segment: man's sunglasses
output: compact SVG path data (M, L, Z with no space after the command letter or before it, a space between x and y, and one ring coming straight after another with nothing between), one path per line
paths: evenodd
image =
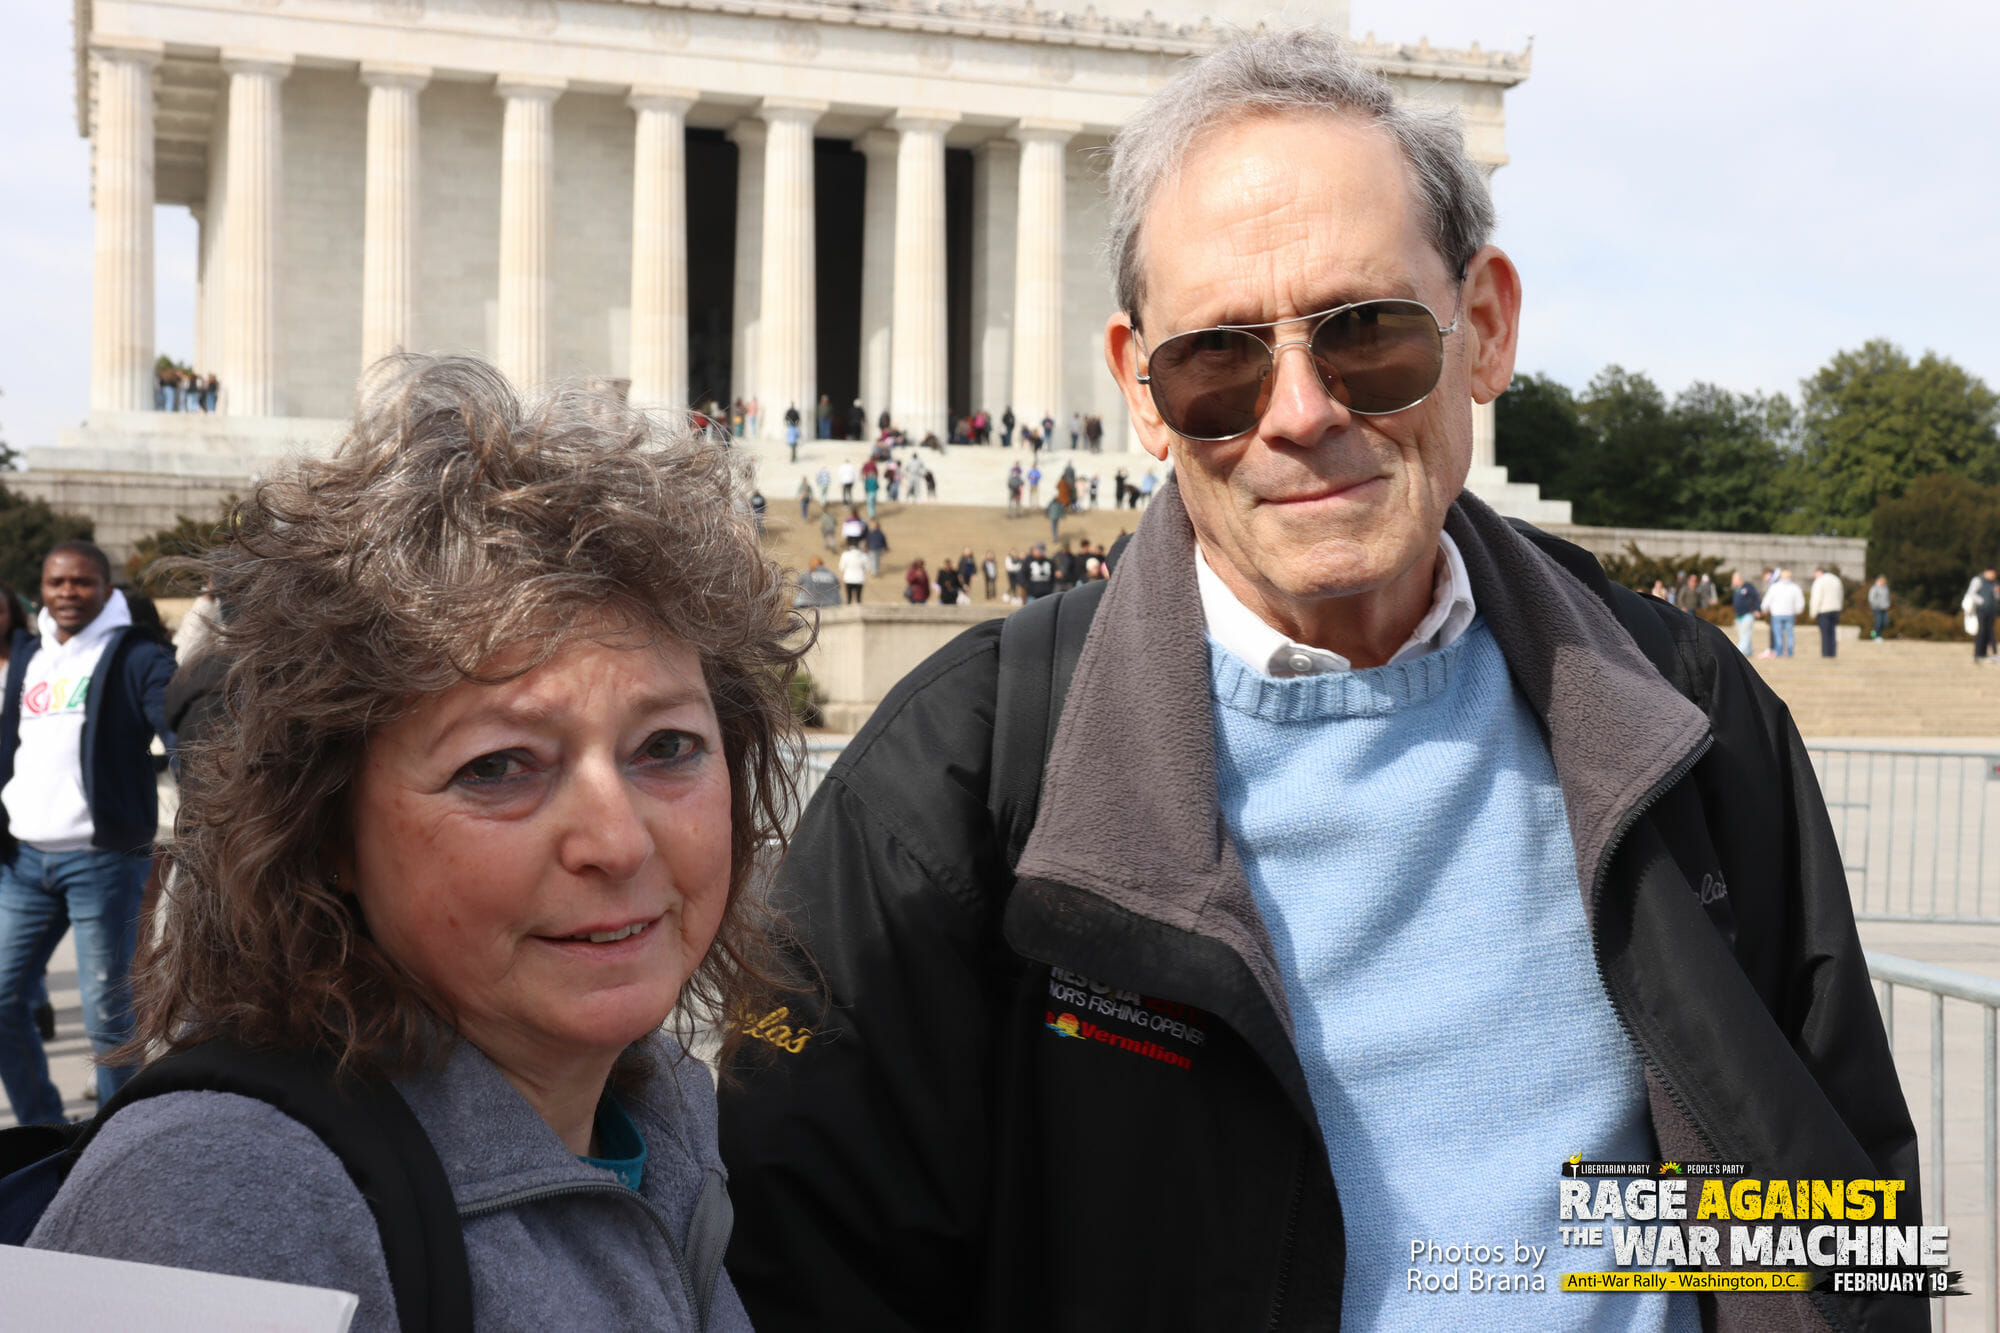
M1442 371L1445 336L1457 330L1458 315L1449 327L1439 325L1429 307L1414 299L1384 298L1353 303L1299 319L1198 329L1170 336L1152 351L1138 382L1147 386L1164 422L1177 433L1196 442L1234 439L1253 429L1269 407L1276 355L1288 346L1304 346L1327 393L1355 414L1374 416L1398 412L1419 404L1434 390ZM1254 332L1297 322L1309 325L1306 337L1273 345Z

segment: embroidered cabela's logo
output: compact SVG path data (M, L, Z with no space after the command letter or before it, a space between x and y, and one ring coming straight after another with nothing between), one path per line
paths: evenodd
M745 1035L768 1043L791 1054L801 1053L814 1034L813 1030L803 1026L795 1028L786 1022L790 1016L788 1007L781 1006L757 1018L739 1011L740 1031Z

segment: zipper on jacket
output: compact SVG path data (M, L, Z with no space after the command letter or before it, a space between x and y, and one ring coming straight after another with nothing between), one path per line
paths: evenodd
M624 1184L579 1181L566 1184L533 1188L504 1195L460 1208L459 1218L465 1221L517 1207L523 1204L579 1195L613 1195L629 1200L638 1206L653 1223L669 1251L697 1328L703 1328L706 1324L693 1279L681 1249L666 1220L648 1200Z
M1666 1071L1636 1037L1606 972L1599 943L1599 924L1604 889L1612 856L1633 825L1666 791L1681 780L1715 743L1712 732L1646 793L1620 821L1601 856L1593 882L1591 930L1593 959L1598 975L1621 1031L1658 1075L1660 1086L1709 1154L1720 1155L1714 1139L1667 1076ZM1807 1301L1820 1315L1830 1329L1844 1327L1821 1291L1806 1292Z
M1280 1255L1279 1266L1273 1286L1273 1298L1267 1329L1275 1331L1279 1328L1287 1293L1290 1273L1296 1250L1298 1223L1307 1172L1311 1156L1310 1144L1302 1149L1294 1180Z
M1718 1153L1714 1140L1644 1043L1638 1039L1605 968L1601 945L1602 901L1611 860L1634 824L1672 787L1684 778L1715 743L1711 732L1645 793L1619 821L1605 847L1594 873L1591 895L1591 929L1593 962L1619 1028L1646 1064L1651 1066L1658 1075L1660 1086L1709 1153Z

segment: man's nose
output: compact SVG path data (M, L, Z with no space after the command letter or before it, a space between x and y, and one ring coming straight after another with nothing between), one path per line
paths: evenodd
M1345 428L1352 415L1322 378L1320 364L1305 340L1293 340L1278 344L1274 349L1268 405L1261 424L1261 432L1269 437L1310 445L1329 432ZM1335 376L1334 387L1339 389L1338 372L1329 367L1327 372Z

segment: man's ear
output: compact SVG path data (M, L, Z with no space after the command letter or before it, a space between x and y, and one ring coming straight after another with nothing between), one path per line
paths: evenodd
M1121 311L1109 316L1105 331L1105 352L1107 364L1127 403L1135 431L1144 449L1158 460L1166 461L1173 434L1160 418L1147 387L1139 383L1139 339L1129 313Z
M1522 291L1518 271L1504 252L1489 244L1476 253L1467 267L1462 314L1465 324L1469 385L1472 398L1480 404L1492 402L1510 385L1515 365Z

